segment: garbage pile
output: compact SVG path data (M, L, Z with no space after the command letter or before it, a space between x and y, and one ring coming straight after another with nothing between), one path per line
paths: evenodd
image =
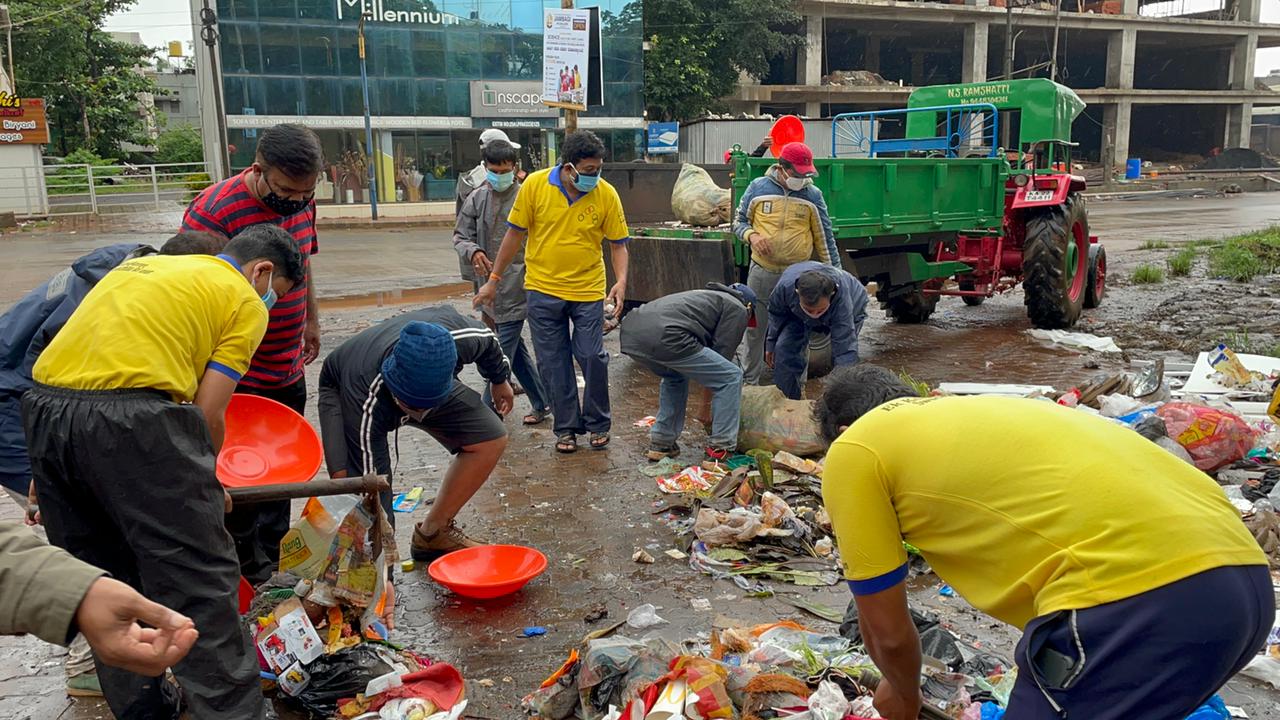
M842 720L879 717L870 701L881 676L862 648L854 605L839 635L821 633L790 621L751 626L720 618L709 635L676 643L653 632L642 638L589 636L555 672L521 702L529 716L550 720L638 720L686 718L761 720L784 717L799 720ZM941 649L950 659L927 658L922 678L927 717L996 718L1002 716L1016 677L1016 669L1006 661L959 642L931 616L914 612L928 653Z
M748 454L731 457L723 465L682 467L673 460L640 467L643 474L654 476L658 489L672 497L660 506L669 527L686 540L690 566L699 572L732 582L748 593L770 594L766 579L802 586L829 586L839 583L839 558L831 534L831 520L821 503L820 486L821 464L783 451L752 450Z
M455 668L388 642L395 592L387 576L387 565L397 560L392 530L376 498L342 495L312 498L281 543L280 572L258 588L244 619L257 647L262 674L268 691L277 691L286 704L314 719L357 718L388 720L456 720L465 708L463 677Z
M822 84L840 86L896 86L897 84L887 80L876 72L864 70L836 70L822 78Z

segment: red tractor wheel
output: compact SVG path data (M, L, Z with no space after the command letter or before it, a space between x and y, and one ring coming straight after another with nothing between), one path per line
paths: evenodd
M1099 307L1105 294L1106 286L1106 255L1104 247L1094 243L1089 250L1089 259L1088 282L1084 302L1084 308L1090 309Z
M1088 282L1089 254L1089 235L1087 215L1083 198L1073 193L1062 206L1038 209L1027 216L1023 255L1024 300L1030 320L1037 328L1054 329L1070 327L1078 320L1084 304Z

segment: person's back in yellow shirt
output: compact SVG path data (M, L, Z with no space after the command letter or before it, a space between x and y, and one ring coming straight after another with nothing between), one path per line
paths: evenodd
M1131 430L1106 419L1044 401L994 397L900 398L863 414L832 446L825 462L823 490L852 588L872 587L901 570L907 559L902 542L916 546L935 571L976 607L1019 628L1036 617L1060 610L1090 607L1126 598L1215 567L1266 563L1266 558L1223 493L1209 477Z
M100 281L41 355L33 369L34 380L40 384L76 390L148 389L163 391L179 402L194 400L200 378L211 367L236 380L243 374L267 327L268 314L266 306L237 266L226 256L191 255L187 256L151 256L125 261Z

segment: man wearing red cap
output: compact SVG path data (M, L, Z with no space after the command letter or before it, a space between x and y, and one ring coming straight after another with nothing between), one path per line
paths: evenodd
M796 263L815 258L839 268L840 262L831 223L822 193L811 181L817 174L811 150L804 143L792 142L782 148L777 164L749 185L740 202L733 229L741 240L751 246L752 258L747 285L760 297L770 297L784 269ZM764 353L768 324L766 315L761 314L757 327L748 329L744 372L746 383L759 384L765 372Z

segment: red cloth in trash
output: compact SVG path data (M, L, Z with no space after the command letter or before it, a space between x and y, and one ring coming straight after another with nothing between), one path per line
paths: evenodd
M461 700L464 688L464 682L459 670L446 663L437 663L425 669L403 675L401 679L404 685L386 690L373 698L368 710L376 711L392 699L403 698L419 698L430 700L441 711L449 710Z

